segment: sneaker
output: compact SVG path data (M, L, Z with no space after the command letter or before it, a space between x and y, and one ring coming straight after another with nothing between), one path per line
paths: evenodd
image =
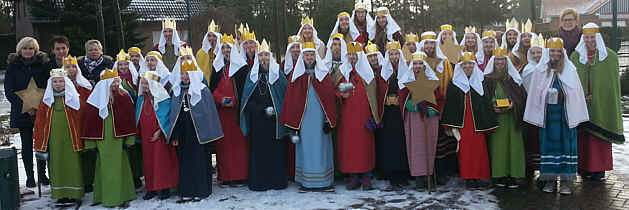
M364 191L368 191L376 189L372 186L372 185L370 181L370 177L363 177L361 181L362 189Z
M572 182L570 181L560 181L560 188L559 193L562 195L571 195L572 193Z
M592 181L599 182L603 182L605 179L605 172L603 171L601 172L594 172L590 174L592 175L588 178Z
M335 192L335 187L333 186L329 186L327 187L319 188L319 191L324 192Z
M493 181L494 186L499 187L505 187L507 182L507 178L502 177L500 178L495 178Z
M180 204L189 202L193 200L193 198L191 197L181 197L180 199L175 202L178 204Z
M514 178L508 178L507 184L507 188L511 189L515 189L519 188L519 186L516 179Z
M349 179L349 183L346 185L346 189L349 190L355 190L361 187L361 182L357 179L359 178L355 178L353 177Z
M544 192L548 193L552 193L556 191L557 187L557 185L555 181L546 181L542 190Z
M192 202L200 202L202 199L199 197L193 197L192 200Z

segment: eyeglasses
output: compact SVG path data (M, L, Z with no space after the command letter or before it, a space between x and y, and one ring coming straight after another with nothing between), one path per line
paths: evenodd
M566 18L561 21L566 22L572 22L576 21L576 19L570 18Z

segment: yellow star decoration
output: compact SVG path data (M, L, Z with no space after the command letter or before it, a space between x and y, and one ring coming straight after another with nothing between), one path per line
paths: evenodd
M22 113L26 113L30 111L34 111L37 110L40 103L43 97L45 90L37 87L36 83L32 77L26 89L18 91L14 93L19 96L21 99L23 103L22 108Z
M436 101L434 91L441 83L437 80L429 80L423 73L416 76L416 80L411 82L405 83L405 86L410 90L410 94L412 95L411 99L412 105L417 105L419 102L426 101L436 106Z
M458 63L462 51L461 46L460 46L456 44L451 40L447 41L443 44L440 47L443 53L451 63Z

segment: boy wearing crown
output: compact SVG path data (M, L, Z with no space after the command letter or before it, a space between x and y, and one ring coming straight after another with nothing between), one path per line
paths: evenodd
M180 198L176 203L183 203L191 201L196 202L209 196L212 192L212 171L209 147L210 143L223 138L223 130L219 121L218 114L212 94L203 82L204 75L198 68L193 61L186 59L179 62L179 67L175 68L171 77L172 91L172 99L169 118L171 123L170 134L166 139L166 144L171 144L177 146L177 158L179 162L179 184L178 191Z
M507 20L505 26L505 31L503 35L502 33L501 45L502 47L506 47L510 53L513 50L517 43L519 43L520 39L520 33L521 33L519 29L520 25L518 21L514 18L513 17L511 21Z
M374 132L380 120L378 112L377 91L376 83L374 74L364 54L362 44L355 42L350 42L347 47L346 62L340 66L340 72L342 76L337 93L338 101L340 105L340 115L344 117L339 124L337 138L337 155L340 171L350 175L349 182L346 187L350 190L355 190L362 186L362 190L372 190L371 180L371 172L375 166L375 151ZM352 88L348 89L342 88L343 84L351 84Z
M216 143L218 175L218 179L222 184L234 187L240 187L245 186L248 172L249 152L249 142L246 137L242 134L238 120L242 104L240 103L247 73L248 67L244 57L239 53L232 35L223 35L221 39L221 49L218 53L213 65L214 67L214 72L210 78L210 84L209 88L213 95L219 115L221 124L225 135L224 139Z
M85 140L86 149L95 151L97 155L95 172L93 205L101 204L106 207L129 207L128 201L136 199L133 179L128 156L126 151L135 144L136 127L134 123L134 104L128 92L123 89L117 70L107 69L101 73L100 80L96 85L84 108L82 119L83 123L81 138Z
M217 47L221 37L220 31L220 27L214 23L213 19L208 26L207 33L203 36L202 47L197 51L196 56L196 60L201 70L204 74L204 77L206 81L206 85L209 85L210 77L213 71L212 65L216 56L218 49Z
M493 55L493 49L494 49L499 46L497 40L497 36L495 31L491 30L487 30L482 33L482 39L481 37L482 45L481 50L478 52L482 53L480 55L476 55L477 64L478 64L481 71L484 71L487 65L489 60Z
M525 174L525 153L522 124L521 124L524 111L524 106L526 95L519 72L509 58L509 53L505 47L499 47L493 50L493 55L490 59L484 73L483 88L487 97L491 99L493 110L496 114L499 127L493 133L488 136L489 153L491 158L491 174L494 179L493 183L499 187L506 187L511 189L519 187L516 179L524 178Z
M50 169L49 173L51 182L51 199L57 199L57 206L67 206L79 203L84 193L83 185L84 186L81 167L81 160L79 152L84 149L84 145L83 141L80 137L81 126L79 110L82 102L79 97L79 94L63 69L52 69L47 84L48 84L36 115L35 125L33 138L35 149L38 153L49 156L48 165Z
M151 51L146 54L145 61L141 66L140 71L137 73L141 74L148 71L153 71L157 73L160 77L160 82L168 91L172 85L173 84L169 84L170 71L166 66L162 60L163 58L161 54L157 51Z
M137 88L139 76L134 64L130 60L130 56L122 48L116 57L116 61L114 64L113 68L118 70L119 76L121 80L121 84L124 89L130 94L135 103L137 96Z
M412 55L413 54L419 50L419 37L417 34L413 33L408 33L410 34L406 34L405 40L405 44L402 46L402 50L405 60L408 62L407 65L410 64L411 57Z
M162 56L162 61L171 72L176 62L179 55L179 48L188 44L182 41L181 41L178 33L176 29L176 21L172 19L166 19L162 21L162 28L160 38L158 43L154 45L153 51L159 51Z
M386 7L379 7L376 11L376 16L375 21L373 26L369 28L370 39L373 43L377 45L381 52L381 53L385 53L386 45L389 41L398 41L403 46L405 42L404 37L401 33L400 27L392 17L388 8Z
M464 52L461 56L461 60L455 67L454 77L450 83L446 96L447 99L441 115L441 124L447 130L447 134L454 137L458 142L457 146L460 175L466 182L467 189L475 189L486 188L489 184L485 181L490 178L489 158L488 155L485 134L493 131L498 127L495 112L491 109L492 105L487 93L483 90L483 74L476 63L474 54L470 52Z
M559 194L572 194L572 182L576 179L578 158L577 139L577 131L576 127L580 124L589 120L587 103L577 70L566 54L563 42L560 38L551 38L546 43L550 58L542 68L538 68L532 74L523 121L539 127L540 151L541 155L540 164L540 175L539 179L545 182L542 191L550 193L557 191L557 178L561 179Z
M350 24L354 25L356 29L357 29L359 33L359 37L353 38L356 42L360 42L361 44L366 45L368 40L372 40L376 34L372 32L371 28L376 26L374 25L375 21L368 12L367 8L368 6L366 3L357 1L352 12L350 19Z
M143 54L142 56L142 51L140 48L136 47L132 47L128 49L129 60L132 62L136 70L140 71L138 70L141 68L141 64L143 64L145 60Z
M254 59L257 54L258 46L259 45L257 40L256 39L255 32L251 30L250 32L248 28L246 28L241 35L241 39L242 38L239 50L246 60L249 67L253 66L254 62Z
M284 73L287 78L290 78L290 74L295 66L296 63L301 51L301 43L299 39L299 36L295 35L293 35L288 37L288 43L285 54L284 59L282 62L281 66Z
M428 31L421 34L421 41L419 45L419 49L424 52L427 56L426 61L434 71L438 78L441 83L441 92L445 95L448 86L453 74L452 66L442 51L435 32Z
M588 23L583 27L581 39L574 52L571 56L571 60L575 64L581 83L584 88L590 117L590 122L586 123L579 132L579 168L583 176L592 180L601 181L604 177L605 171L613 170L612 147L612 143L623 143L625 140L623 133L622 113L620 95L619 63L617 54L612 50L606 47L598 26L593 23Z
M349 43L353 41L361 43L365 43L365 40L357 40L360 39L364 39L364 37L360 36L360 32L359 31L354 24L350 24L351 19L350 18L350 14L346 12L342 12L337 15L337 19L335 25L332 30L331 35L338 33L342 34L345 42Z

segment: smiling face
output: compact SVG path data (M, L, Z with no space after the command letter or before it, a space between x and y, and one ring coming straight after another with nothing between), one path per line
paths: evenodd
M55 55L58 60L62 60L64 58L68 56L68 52L69 50L68 46L64 43L59 43L55 42L54 45L53 51Z
M129 70L129 62L125 60L120 60L122 61L118 61L118 71L124 73L128 72Z
M425 41L424 44L423 49L424 47L424 54L425 52L428 57L436 57L436 42L434 41Z
M93 44L88 47L87 55L88 55L90 59L95 60L99 59L102 55L103 53L101 48L96 44Z
M484 54L490 56L493 54L493 50L495 47L495 45L496 43L494 38L487 38L482 41L483 46Z
M397 65L399 63L400 55L400 51L398 50L391 50L393 51L388 51L389 55L389 59L390 61L393 65Z
M466 61L462 63L462 67L464 72L468 78L471 76L474 70L474 68L476 64L474 62Z
M216 47L217 39L218 38L215 34L210 32L206 37L206 38L210 44L212 49Z
M589 50L596 50L597 48L596 38L596 34L583 34L583 40L585 41L586 47Z
M369 64L373 67L371 68L375 68L379 67L379 63L378 56L375 52L374 54L371 54L367 56L367 57Z
M159 62L158 58L157 58L154 56L147 56L146 58L146 62L147 66L151 71L155 71L157 66Z
M521 43L520 41L521 45L525 48L529 48L530 47L530 43L532 36L530 33L522 33L521 36Z
M376 21L378 25L378 26L382 27L386 27L387 23L387 17L383 15L379 16L376 17Z
M150 91L149 84L147 79L143 78L142 80L141 78L140 85L143 91L143 93L147 94L151 92Z
M367 10L365 9L356 9L355 12L355 16L357 21L361 24L366 22L366 20Z
M413 61L413 67L412 69L415 74L417 74L425 71L426 67L423 61L419 60L415 61Z
M560 21L560 26L563 30L567 31L571 31L575 29L578 24L577 17L573 14L567 14L563 16L563 17Z
M185 85L189 85L190 83L190 79L189 75L187 71L181 71L180 74L181 79L181 83Z
M509 46L513 46L517 43L518 33L514 30L509 30L506 34L506 36L507 42Z
M304 25L302 29L301 34L304 40L307 41L313 41L313 30L314 30L311 25Z
M530 54L533 60L537 63L541 60L542 54L542 48L538 47L532 47L530 50Z
M165 28L167 29L163 29L164 38L165 38L167 43L172 43L172 39L174 31L174 30L170 28Z
M63 67L67 74L68 78L72 79L70 80L75 80L77 73L78 70L76 65L74 64L66 64L68 65L64 65L64 67Z
M345 33L349 31L349 26L350 18L345 16L344 16L339 19L339 33Z
M301 49L299 45L297 44L293 44L295 45L291 46L290 51L291 56L293 60L293 61L297 61L298 58L301 51Z
M549 50L549 54L551 61L551 62L555 63L559 63L563 58L563 49L559 48L550 48Z
M417 50L416 43L414 42L406 42L405 45L407 49L408 49L411 54L416 52Z
M223 44L221 48L221 52L224 57L224 59L228 61L230 60L231 50L231 46L227 44Z
M468 33L465 37L465 46L469 48L476 48L477 42L476 34L470 33Z
M454 41L454 36L453 31L449 30L445 30L447 31L443 31L442 34L441 39L441 43L444 43L448 41Z
M63 92L65 89L65 79L62 77L54 77L51 79L52 85L52 89L53 87L54 92Z

